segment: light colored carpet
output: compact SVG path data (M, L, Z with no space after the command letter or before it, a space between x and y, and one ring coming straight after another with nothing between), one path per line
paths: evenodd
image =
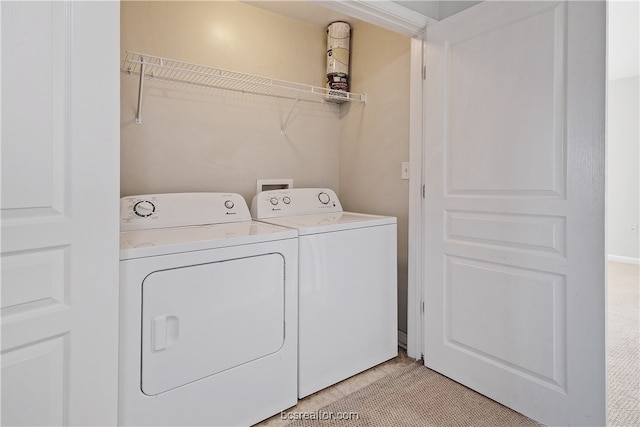
M528 426L539 426L539 424L510 409L503 406L423 366L420 360L381 379L366 387L315 412L304 414L310 417L322 418L307 420L294 420L287 427L344 426L354 427L369 426L419 426L423 427L436 426L507 426L511 427Z
M640 294L640 266L613 262L608 262L608 269L608 385L608 426L640 426L640 310L639 306Z

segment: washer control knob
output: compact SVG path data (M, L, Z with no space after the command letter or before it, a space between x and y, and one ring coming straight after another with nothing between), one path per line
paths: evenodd
M318 194L318 198L321 203L326 205L327 204L330 202L330 197L327 193L323 192L321 192Z
M272 197L271 199L270 197L270 203L275 206L276 205L278 204L278 199L276 197Z
M292 203L291 202L291 200L288 196L284 196L283 199L283 203L288 204Z
M234 202L231 200L227 200L224 202L224 206L228 209L232 209L234 206Z
M149 201L144 200L136 202L133 207L133 211L137 216L144 217L148 217L152 215L155 211L155 205Z

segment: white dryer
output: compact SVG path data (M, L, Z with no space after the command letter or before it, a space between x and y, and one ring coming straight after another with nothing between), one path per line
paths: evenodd
M252 199L251 212L254 219L298 230L299 239L299 351L298 394L301 398L383 362L397 355L397 287L396 218L344 212L335 193L329 189L296 188L261 192Z
M213 426L252 425L297 403L297 234L294 230L252 221L245 200L238 194L206 193L183 193L124 197L121 201L120 279L119 425L202 425Z

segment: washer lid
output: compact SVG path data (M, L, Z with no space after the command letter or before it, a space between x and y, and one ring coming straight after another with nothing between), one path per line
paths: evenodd
M296 238L298 233L294 230L269 224L251 221L243 222L183 227L126 231L120 233L120 260L154 256L209 249L250 244L271 241Z
M304 215L266 219L260 221L266 221L271 224L297 229L300 236L305 235L346 230L360 228L396 224L397 221L395 217L390 217L364 214L347 212L337 212L335 213Z

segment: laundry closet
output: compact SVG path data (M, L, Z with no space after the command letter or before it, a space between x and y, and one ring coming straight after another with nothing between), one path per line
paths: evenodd
M606 424L605 195L606 2L484 2L450 19L427 23L427 57L426 95L417 109L416 88L421 85L418 41L351 20L351 91L367 94L367 103L329 104L215 89L147 78L140 104L137 76L117 67L127 50L320 86L324 84L327 21L313 24L268 12L246 2L2 2L2 159L2 315L2 390L2 423L9 425L117 424L119 289L118 196L159 192L216 191L236 192L248 203L258 178L290 178L296 187L321 186L337 190L345 209L398 217L399 302L405 301L407 183L399 178L411 138L411 236L425 242L411 247L411 291L409 350L424 351L426 365L505 405L550 425ZM457 67L445 67L444 47L457 43ZM461 136L449 141L439 136L446 125L456 122ZM456 87L454 109L441 102L445 88ZM459 203L443 205L445 179ZM392 18L390 28L402 29L407 21ZM449 283L443 281L445 255L449 261ZM366 7L378 2L332 2ZM154 206L142 202L141 219ZM175 321L159 317L159 329ZM444 219L455 226L442 234ZM400 330L407 313L400 306ZM419 126L430 131L416 138Z
M257 179L293 179L293 187L328 187L337 192L345 210L392 216L398 218L398 325L401 342L406 334L408 181L401 178L401 164L409 160L409 92L410 38L363 22L351 20L350 92L366 95L366 102L329 103L322 100L308 101L289 97L273 96L149 78L145 78L140 108L138 113L139 74L122 72L121 85L121 196L173 192L221 191L239 193L249 202L255 193ZM121 53L132 51L259 76L323 87L326 81L327 22L321 25L287 17L243 2L121 2Z

